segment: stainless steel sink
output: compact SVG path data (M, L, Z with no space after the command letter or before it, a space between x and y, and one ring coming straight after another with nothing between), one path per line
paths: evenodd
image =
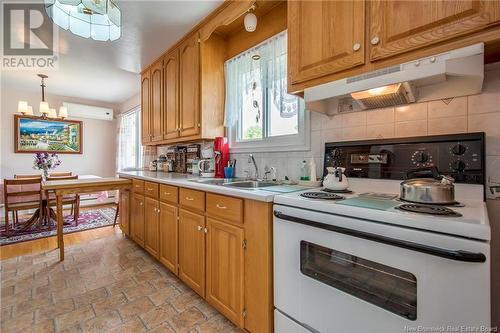
M215 178L217 179L212 178L210 179L198 179L192 180L190 181L195 182L203 184L218 185L222 185L234 182L244 180L242 179L231 179Z
M274 186L279 185L278 183L270 181L268 181L248 180L250 181L238 181L221 184L224 186L245 189L256 189L270 187Z

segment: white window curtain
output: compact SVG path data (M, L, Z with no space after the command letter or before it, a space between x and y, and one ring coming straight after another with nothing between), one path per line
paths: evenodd
M139 124L140 114L140 108L136 106L136 108L118 115L118 132L117 166L117 170L121 171L126 170L137 169L142 167L142 148L140 142L140 128Z
M243 96L247 96L253 90L257 90L258 87L262 87L262 91L268 90L272 91L272 101L280 111L282 117L293 116L298 112L299 105L298 98L287 94L287 33L285 31L266 40L255 47L244 52L225 62L225 77L226 87L225 114L224 125L227 127L232 127L236 125L245 102ZM262 110L262 105L263 101L254 99L252 102L254 108ZM262 117L262 111L257 111L258 116Z

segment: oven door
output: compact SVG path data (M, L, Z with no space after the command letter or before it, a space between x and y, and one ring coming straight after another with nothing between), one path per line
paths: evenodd
M276 333L287 332L286 326L282 322L291 321L313 332L407 332L419 327L438 328L461 325L477 327L490 325L489 243L375 222L275 205L274 210L274 300L277 311L283 314L276 322Z

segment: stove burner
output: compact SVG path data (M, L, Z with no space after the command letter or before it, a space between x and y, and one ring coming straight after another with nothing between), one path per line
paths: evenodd
M354 192L348 189L340 190L334 190L326 188L324 188L320 190L328 193L341 193L348 194Z
M410 204L403 204L395 208L402 210L416 213L420 213L432 215L446 216L453 217L461 217L462 215L448 208L441 206L430 205Z
M340 200L344 199L344 197L333 193L317 192L307 192L299 194L303 197L311 199L315 199L332 200Z

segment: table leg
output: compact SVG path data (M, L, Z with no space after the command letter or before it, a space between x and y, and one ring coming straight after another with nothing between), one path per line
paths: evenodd
M56 202L57 230L57 237L58 245L60 253L60 261L64 261L64 249L63 228L63 221L64 223L63 214L63 196L61 195L56 195Z

